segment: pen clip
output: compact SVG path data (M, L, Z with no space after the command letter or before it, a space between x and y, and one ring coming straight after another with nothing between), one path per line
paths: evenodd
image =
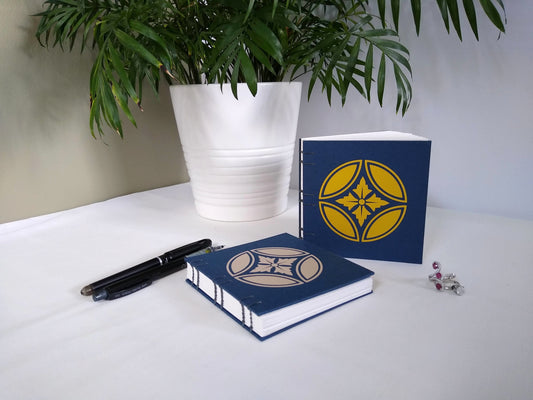
M201 250L209 247L212 245L212 241L209 239L204 239L188 244L176 249L167 252L160 256L160 259L164 262L162 264L181 259L190 254Z

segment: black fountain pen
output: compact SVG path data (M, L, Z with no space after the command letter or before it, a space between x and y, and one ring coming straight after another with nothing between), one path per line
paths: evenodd
M81 294L86 296L93 295L93 300L97 301L106 299L110 300L122 297L135 292L150 285L154 280L159 279L172 273L184 268L184 258L198 252L208 252L211 248L212 243L210 239L203 239L167 252L159 256L127 269L86 286L81 289Z

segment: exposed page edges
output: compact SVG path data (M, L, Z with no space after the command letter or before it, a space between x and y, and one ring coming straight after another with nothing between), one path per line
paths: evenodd
M378 131L376 132L356 133L325 136L319 136L304 138L300 139L303 141L321 141L325 140L332 141L385 141L389 140L396 141L429 141L429 139L409 133L394 131Z
M335 308L350 301L369 294L373 292L373 274L358 281L288 306L259 316L250 309L253 305L254 301L252 297L246 299L246 305L239 301L204 274L188 264L187 269L187 278L190 284L199 289L217 305L222 308L242 324L261 338L265 338L277 332L285 329Z

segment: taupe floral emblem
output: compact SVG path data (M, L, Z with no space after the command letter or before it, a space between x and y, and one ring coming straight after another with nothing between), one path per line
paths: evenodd
M264 272L271 273L279 273L287 275L293 275L291 268L294 262L298 258L272 258L259 255L259 261L257 267L252 270L251 269L251 273L260 273Z
M238 254L228 261L226 268L228 273L234 278L240 282L257 286L268 287L291 287L305 284L317 278L321 274L323 269L322 262L317 257L310 253L303 250L283 247L265 247L246 251Z

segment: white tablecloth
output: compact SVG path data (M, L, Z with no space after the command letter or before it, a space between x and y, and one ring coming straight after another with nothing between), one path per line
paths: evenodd
M171 275L130 296L114 301L95 302L79 293L82 286L188 242L206 237L227 247L287 231L297 236L297 193L291 193L289 210L274 219L244 223L221 223L200 218L195 212L188 183L130 195L59 213L0 225L0 398L5 399L231 399L487 399L529 399L533 392L533 291L533 222L429 208L427 217L424 265L355 260L376 272L374 294L348 304L295 327L262 343L186 284L184 271ZM465 296L437 292L427 279L433 260L439 260L445 272L454 272L466 289Z

